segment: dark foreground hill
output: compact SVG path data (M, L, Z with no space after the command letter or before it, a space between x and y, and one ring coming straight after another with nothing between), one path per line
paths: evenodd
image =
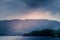
M39 36L42 37L40 36L45 37L60 37L60 30L56 30L48 29L44 29L46 30L38 31L33 31L29 33L26 33L22 36Z

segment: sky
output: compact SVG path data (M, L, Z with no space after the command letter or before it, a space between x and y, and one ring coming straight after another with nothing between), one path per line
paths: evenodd
M26 19L44 19L55 20L60 21L60 0L0 0L0 20L5 20L18 19L23 19L21 20Z

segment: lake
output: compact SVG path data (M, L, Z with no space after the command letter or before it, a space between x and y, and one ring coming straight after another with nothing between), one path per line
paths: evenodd
M21 36L0 36L0 40L60 40L60 38L56 38L46 37L33 37Z

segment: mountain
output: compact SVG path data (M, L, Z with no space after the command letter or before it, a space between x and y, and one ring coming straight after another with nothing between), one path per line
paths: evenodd
M39 32L39 30L48 29L52 29L56 30L60 28L60 22L52 20L42 19L27 19L23 20L15 19L13 20L1 20L0 23L0 35L8 35L17 34L21 33L30 32L34 30L38 30Z

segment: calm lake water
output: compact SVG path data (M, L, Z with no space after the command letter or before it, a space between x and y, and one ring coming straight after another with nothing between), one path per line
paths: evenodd
M56 38L46 37L27 37L23 36L25 37L21 36L0 36L0 40L60 40L60 38Z

